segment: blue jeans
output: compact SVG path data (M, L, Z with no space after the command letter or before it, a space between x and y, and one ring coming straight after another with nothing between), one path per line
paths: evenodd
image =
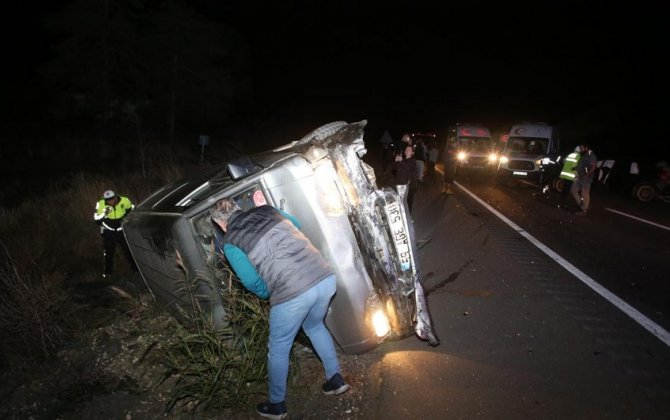
M589 208L590 204L590 188L592 181L592 179L575 178L571 187L571 193L577 204L583 212L587 212Z
M298 296L288 301L271 307L269 320L270 328L268 348L269 402L274 403L285 401L289 364L289 355L295 338L301 326L309 338L324 367L326 378L330 378L340 370L334 343L329 331L323 323L331 300L336 290L336 276L331 275Z

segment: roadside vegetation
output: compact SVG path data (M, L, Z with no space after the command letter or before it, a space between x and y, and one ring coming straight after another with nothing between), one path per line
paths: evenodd
M123 259L117 256L117 272L110 284L101 279L101 248L98 227L92 221L93 208L102 191L111 187L137 204L149 195L153 189L181 178L186 170L174 164L153 168L150 179L139 173L129 173L113 179L102 176L82 173L49 187L48 191L11 208L0 208L0 368L15 379L0 390L5 397L33 375L47 370L47 366L58 361L59 369L70 369L72 374L55 374L51 386L57 390L42 389L40 393L65 402L90 398L83 389L111 389L118 392L120 382L124 390L139 393L160 387L167 393L163 408L166 413L235 411L248 406L250 397L265 393L268 315L267 304L244 290L228 267L218 271L223 299L228 308L226 328L216 330L204 311L186 314L189 322L179 323L151 298L139 277L131 272ZM131 339L153 323L161 324L155 330L156 334L145 341L111 346L120 356L133 354L131 366L154 362L158 367L146 381L135 379L127 383L132 374L122 375L124 368L100 366L110 346L97 348L102 342L117 343L123 341L112 331L119 331ZM114 315L98 316L100 299L111 294L114 300ZM72 407L49 407L46 417L67 413ZM23 409L13 415L33 416L27 400ZM189 295L196 285L184 284L183 291ZM83 352L72 350L75 346L86 347ZM109 381L110 374L118 376L122 379ZM87 346L86 340L95 341L96 345ZM96 357L95 361L77 360Z

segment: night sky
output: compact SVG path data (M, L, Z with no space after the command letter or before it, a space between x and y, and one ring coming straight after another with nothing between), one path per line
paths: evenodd
M395 137L412 130L431 130L441 135L454 122L480 122L500 133L519 121L545 121L561 128L563 148L571 148L577 141L589 141L600 154L635 154L668 153L664 122L665 99L662 60L667 48L667 25L662 23L660 10L644 9L633 3L621 5L574 2L535 2L523 5L504 2L440 2L441 6L418 2L318 1L267 2L198 0L189 3L210 20L236 28L248 47L249 60L248 77L252 86L255 117L286 121L286 131L315 127L334 120L369 120L368 136L375 141L386 128ZM41 15L57 10L62 2L49 2L38 8L28 1L7 19L24 23L3 28L7 57L2 87L3 143L16 128L16 121L28 122L43 110L28 98L41 94L31 82L35 66L49 60L52 41L42 26Z
M263 102L298 106L309 103L313 112L323 112L333 119L369 119L372 127L387 124L395 135L411 129L433 130L442 133L448 125L457 121L479 121L501 131L518 121L545 121L562 128L564 142L588 140L604 152L631 152L627 142L633 138L640 144L659 150L668 150L661 142L662 111L664 104L659 57L665 49L664 25L659 25L658 11L635 9L636 5L591 4L563 2L537 2L517 7L503 1L494 6L486 2L462 2L440 7L413 2L382 3L375 7L362 6L363 2L330 2L335 5L327 11L320 7L298 13L295 8L274 7L271 19L264 15L265 8L260 6L240 6L230 12L231 21L242 22L241 29L253 47L256 87L264 96Z

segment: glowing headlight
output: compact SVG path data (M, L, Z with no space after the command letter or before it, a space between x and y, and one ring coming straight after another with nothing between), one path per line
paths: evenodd
M464 152L458 152L457 157L458 160L462 161L466 159L467 158L467 154Z
M489 162L496 162L498 158L496 154L495 153L491 153L488 157Z
M389 308L385 309L385 305L376 293L371 293L366 301L366 307L365 311L366 315L366 324L379 340L384 339L391 331L391 323L392 321L390 317L393 316L393 305L391 303Z
M504 156L501 156L499 160L501 162L499 163L505 164L509 162L509 161L508 157Z
M385 336L389 333L390 329L390 324L388 319L386 315L382 309L377 309L372 315L371 320L376 336L381 338Z

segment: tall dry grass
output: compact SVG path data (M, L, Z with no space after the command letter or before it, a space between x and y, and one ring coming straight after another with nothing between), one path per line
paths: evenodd
M77 308L68 290L73 283L98 279L102 269L102 248L99 227L93 220L95 206L105 189L113 189L119 194L127 196L136 204L151 194L152 190L183 177L184 170L180 167L161 164L152 167L151 179L144 178L139 174L128 174L113 178L100 175L82 173L56 181L38 196L28 199L13 208L0 207L0 237L2 241L2 256L0 262L0 357L5 361L19 357L30 358L44 358L54 354L71 333L77 330L73 328L73 311ZM124 264L119 264L119 269L124 270Z
M19 268L8 253L5 247L0 244L0 350L3 360L7 363L16 363L27 358L47 359L57 352L70 333L76 329L77 321L72 315L77 309L63 287L63 278L56 273L43 273L34 265Z
M95 174L81 173L59 181L49 188L46 193L10 209L0 207L0 236L3 241L0 263L0 364L22 358L50 358L77 332L76 318L86 315L76 312L80 309L73 301L68 289L73 283L97 280L102 270L102 251L98 225L93 222L94 207L105 189L112 189L137 204L158 188L179 181L187 171L204 169L176 164L177 156L171 155L152 163L146 177L138 173L112 177ZM222 300L227 311L227 328L215 328L208 314L198 310L190 316L190 328L180 324L175 328L173 341L160 346L165 378L176 377L177 381L166 407L168 411L178 408L191 411L204 407L220 410L245 406L250 395L261 393L267 374L268 305L244 290L228 266L218 272L222 295L214 297ZM145 302L138 302L133 308L134 316L141 318L136 312L146 311ZM184 290L188 293L197 285L188 285ZM123 290L115 290L128 299Z

